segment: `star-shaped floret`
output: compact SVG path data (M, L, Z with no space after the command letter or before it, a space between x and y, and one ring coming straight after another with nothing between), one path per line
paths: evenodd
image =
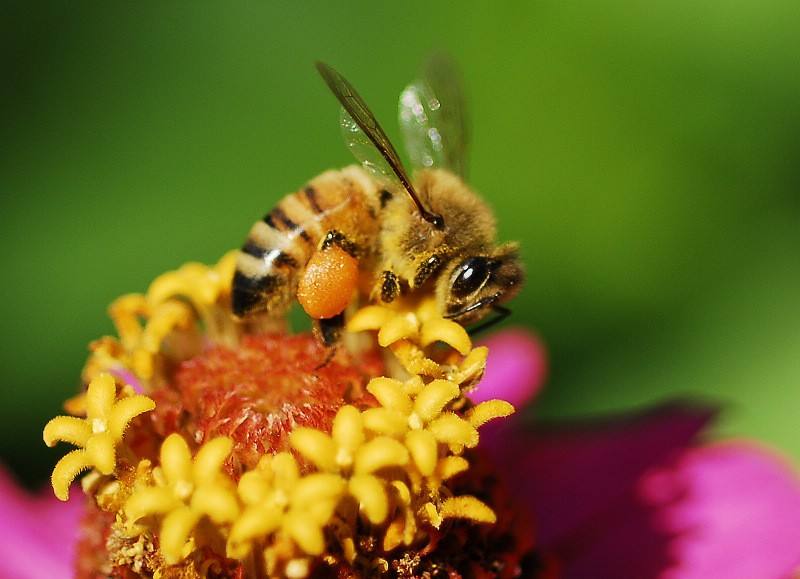
M116 467L117 446L122 441L125 430L132 419L141 414L155 409L154 400L142 395L131 395L118 398L114 378L109 374L100 374L89 384L85 400L87 417L83 418L71 416L61 416L51 419L44 428L43 437L46 444L51 447L59 441L67 442L80 448L65 455L55 466L51 479L55 495L64 502L68 499L69 487L73 480L84 470L94 468L104 475L111 475Z
M465 448L475 448L479 439L477 428L492 419L510 415L514 410L513 406L506 402L498 400L487 401L470 409L464 418L446 408L463 395L458 384L450 380L436 379L426 384L417 376L405 382L385 377L371 379L366 389L377 398L382 407L366 410L363 414L364 423L368 430L390 436L403 437L412 459L423 476L432 476L437 467L439 456L439 444L447 444L453 453L458 454Z
M240 513L234 483L222 470L223 463L231 453L233 442L229 437L218 437L204 444L193 459L186 441L179 434L172 434L166 438L161 447L160 456L160 466L154 469L153 476L156 485L137 488L125 503L124 511L131 529L144 517L158 515L163 517L159 534L160 550L168 564L177 563L186 556L191 549L190 539L193 531L203 517L208 517L214 524L221 525L233 522Z
M178 300L170 300L160 303L150 304L142 294L129 294L118 299L110 306L110 313L119 333L122 350L116 362L131 368L137 376L147 381L153 377L155 366L155 359L165 338L175 330L189 330L195 323L195 312L189 304ZM141 319L147 320L143 325Z
M312 428L299 428L293 431L290 438L292 447L324 473L336 474L346 480L348 493L356 499L368 520L376 525L382 523L388 515L389 503L384 480L375 474L382 469L407 465L409 458L408 451L401 443L389 436L378 436L368 440L366 436L361 412L353 406L345 405L337 412L330 435Z
M228 541L228 556L242 559L251 551L254 541L262 539L279 531L289 538L307 555L320 555L325 549L324 527L330 520L341 498L346 492L346 483L338 474L316 473L301 477L294 457L290 453L284 452L273 456L263 456L255 470L246 473L241 477L238 487L238 494L245 508L232 526Z
M380 377L371 380L366 389L377 398L382 407L364 411L365 426L371 431L392 436L402 436L413 460L420 472L425 476L431 476L436 468L439 456L439 443L449 445L456 453L465 447L472 448L478 444L478 432L470 422L445 408L462 395L458 384L445 379L436 379L424 385L418 378L404 383L390 378Z
M438 364L427 358L423 349L436 342L446 343L462 355L467 355L473 347L467 331L459 324L441 316L435 299L429 298L418 304L409 305L401 302L391 307L382 305L373 305L367 306L358 311L347 324L348 331L353 332L372 330L378 330L378 342L381 347L390 347L409 372L433 376L438 374Z
M153 281L147 291L147 299L150 304L161 303L173 297L186 297L197 307L210 306L219 300L221 296L229 295L238 252L234 250L227 253L213 266L193 262L185 264L177 270L168 272L160 276Z
M119 340L107 337L95 344L92 355L84 370L84 375L94 376L97 371L104 371L121 366L132 370L140 378L148 382L153 380L158 368L158 357L164 342L174 331L189 331L197 327L198 319L202 321L205 333L218 341L229 342L236 333L235 326L226 315L221 315L220 306L229 298L231 282L237 251L227 253L214 267L192 262L179 269L163 274L152 283L146 294L127 294L115 300L108 310L120 336Z

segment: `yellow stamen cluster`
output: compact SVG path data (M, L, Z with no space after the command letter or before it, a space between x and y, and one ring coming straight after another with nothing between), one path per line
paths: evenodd
M192 550L191 533L205 516L216 525L231 523L240 513L233 481L220 469L234 446L232 440L226 437L215 438L202 446L193 460L187 442L179 434L172 434L166 438L162 445L160 455L160 466L155 468L152 476L154 484L137 488L124 505L124 512L132 529L144 517L157 515L162 518L159 535L161 553L169 565L179 561Z
M248 555L255 544L276 533L281 533L284 538L294 541L307 554L320 555L325 547L323 528L332 516L342 492L342 483L336 476L320 473L301 477L298 465L292 454L284 452L276 455L263 457L255 469L244 474L239 481L238 493L243 505L243 511L230 530L227 550L230 557L242 558ZM274 566L274 557L269 557L270 566ZM275 544L285 544L280 540Z
M450 346L462 355L467 355L472 349L472 344L468 334L463 327L454 321L443 318L438 312L438 307L435 299L428 298L415 307L400 300L392 305L373 305L365 307L358 311L347 324L347 331L354 332L377 330L378 343L381 347L390 348L409 374L436 377L441 375L442 369L440 365L426 355L425 348L437 342L442 342Z
M118 398L116 385L113 377L108 374L100 374L89 384L85 399L87 417L83 418L72 416L61 416L51 419L44 428L43 437L46 444L51 447L59 441L67 442L80 448L69 453L59 460L54 469L51 480L55 494L61 500L67 501L71 482L83 471L93 467L103 475L111 475L116 468L117 458L117 448L130 421L137 416L155 408L155 403L149 397L133 394Z
M165 273L153 281L145 294L128 294L117 299L108 309L120 338L105 336L91 345L92 354L84 370L84 379L88 381L99 373L119 368L129 368L145 384L155 380L161 356L166 355L176 359L185 359L198 352L202 336L197 323L202 323L204 335L218 342L230 342L237 335L238 329L231 320L229 303L231 282L235 265L236 252L229 252L215 265L210 267L199 263L189 263L174 271Z
M410 457L403 445L389 437L379 436L368 439L365 432L362 413L353 406L345 405L337 412L330 435L312 428L299 428L292 432L290 440L292 447L322 472L334 475L341 484L342 493L347 492L358 502L367 519L374 524L381 524L387 516L389 506L384 481L374 474L382 469L405 466Z
M330 434L311 428L296 428L289 437L292 448L311 465L304 475L294 455L285 452L263 457L255 469L242 475L237 486L220 468L232 449L232 441L222 436L203 445L192 462L188 444L177 434L170 435L161 446L160 465L153 470L153 483L135 489L123 508L131 529L146 530L146 518L157 525L162 554L169 565L180 561L196 547L191 534L204 517L214 523L219 536L227 541L227 556L246 560L258 546L263 550L264 563L270 574L289 565L298 566L309 557L320 556L326 551L326 529L336 530L341 549L350 560L356 557L355 539L358 517L382 531L384 549L389 551L402 544L412 545L427 524L439 529L445 519L460 518L479 523L494 523L495 516L491 508L473 496L452 496L444 483L470 466L459 453L478 444L478 427L489 420L512 413L512 406L499 400L476 405L462 417L447 408L462 396L457 384L440 378L425 384L419 376L403 383L389 378L374 378L367 387L381 405L363 411L347 404L337 411Z

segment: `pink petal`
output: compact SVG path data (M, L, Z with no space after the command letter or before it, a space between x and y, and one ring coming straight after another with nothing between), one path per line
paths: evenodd
M23 579L68 578L74 575L73 565L75 544L77 539L77 527L82 509L82 496L79 490L73 488L72 497L68 503L59 502L48 489L39 496L30 495L17 486L8 473L0 469L0 554L0 577L7 579Z
M137 376L131 371L124 367L120 366L111 369L111 374L120 379L132 387L135 392L141 394L145 392L145 388Z
M505 400L519 407L534 398L541 389L547 374L547 356L545 347L537 336L523 329L508 329L490 337L481 344L489 347L489 354L485 375L477 389L469 395L476 402L497 398Z
M640 486L640 495L657 510L656 524L675 537L670 546L670 553L675 562L662 577L666 579L698 579L710 577L723 577L727 579L782 579L800 568L800 477L773 454L752 444L738 443L725 443L689 450L673 465L660 469L644 478Z
M481 445L487 447L523 507L529 507L537 526L542 549L555 553L565 564L565 577L591 577L595 579L643 579L653 576L669 562L666 533L651 526L648 511L633 500L636 484L643 474L686 448L714 415L710 410L676 405L670 405L637 416L620 419L579 423L557 429L538 428L526 430L513 423L481 437Z

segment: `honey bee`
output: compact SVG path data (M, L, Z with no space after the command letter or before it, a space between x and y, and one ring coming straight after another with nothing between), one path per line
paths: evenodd
M501 305L518 293L524 277L516 243L497 244L493 212L464 182L467 135L463 98L458 73L448 58L433 58L424 69L421 79L404 88L399 101L399 122L415 173L410 179L396 151L370 109L349 82L327 64L317 63L319 73L342 106L340 123L348 146L361 165L322 173L297 192L287 195L261 220L252 227L240 253L233 281L232 307L235 315L243 319L259 311L276 317L284 314L296 298L314 322L316 334L328 345L335 343L344 321L344 311L357 294L388 304L402 295L425 291L434 293L443 316L465 325L476 323L493 311L501 318L510 313Z

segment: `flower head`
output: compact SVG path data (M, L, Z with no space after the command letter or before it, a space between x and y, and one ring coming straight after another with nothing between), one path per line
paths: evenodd
M80 445L81 467L94 466L98 473L83 484L99 509L114 519L106 546L110 563L156 574L180 567L182 573L204 573L208 565L276 576L302 577L326 566L338 574L366 568L381 575L394 566L409 567L410 554L433 548L448 527L487 536L498 517L487 494L478 488L455 482L471 471L482 424L513 413L513 406L496 399L473 405L466 396L483 375L487 348L474 348L463 327L438 315L433 301L401 301L390 308L367 306L352 317L350 331L377 330L379 338L351 351L322 352L307 339L263 332L273 326L230 321L230 260L227 256L214 268L190 264L157 279L144 294L123 296L110 307L120 338L106 337L95 343L83 375L91 380L85 400L72 400L71 408L87 407L88 419L59 417L45 427L45 440L63 439ZM156 410L127 445L121 435L130 418L146 410ZM425 565L452 568L459 548L454 542ZM129 377L147 396L126 390L119 401L111 374ZM54 481L60 495L78 471L58 464ZM114 459L117 445L126 458L121 464Z

